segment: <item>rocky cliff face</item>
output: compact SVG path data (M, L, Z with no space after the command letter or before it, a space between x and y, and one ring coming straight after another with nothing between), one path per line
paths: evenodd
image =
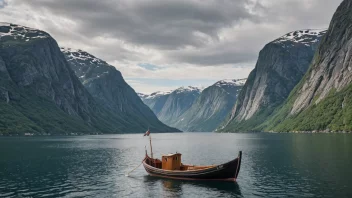
M282 104L288 96L291 91L301 79L306 72L313 57L315 51L321 39L327 30L299 30L287 34L266 45L261 51L255 68L250 74L247 81L242 90L233 109L230 119L221 130L228 131L243 131L252 130L266 119L278 105Z
M237 80L222 80L217 82L211 86L204 89L194 103L186 112L181 115L179 120L174 124L179 128L184 131L195 132L210 132L215 130L223 121L230 112L236 101L237 97L241 90L246 80L247 79L241 79Z
M339 7L333 17L328 30L319 47L316 53L311 66L305 77L291 94L285 105L267 124L267 130L285 131L300 130L348 130L352 131L352 100L351 102L352 91L351 85L352 77L352 1L348 0L344 0Z
M145 130L149 127L153 131L166 132L179 131L169 127L160 122L151 110L142 101L137 94L124 80L120 72L114 67L108 64L104 61L82 50L76 50L69 48L61 48L76 75L94 99L107 109L118 115L130 125L129 129L135 131L141 131Z
M63 55L60 51L55 40L47 33L37 30L13 24L0 23L0 73L1 78L0 87L2 101L7 103L2 103L1 108L13 111L15 113L4 113L2 119L0 131L5 132L14 132L28 130L28 131L65 132L65 129L70 129L74 131L97 131L99 127L94 126L95 119L88 114L93 111L94 102L87 92L72 72ZM21 118L13 115L18 112L26 121L17 125L11 125L10 122L14 123ZM49 111L53 112L52 116L56 117L49 123L44 122L49 120ZM38 103L42 103L43 107L37 106ZM77 123L72 126L72 121Z
M352 19L352 1L344 1L337 12L334 16L326 36L323 40L314 60L313 61L312 66L302 87L298 90L299 94L293 105L291 112L293 114L298 112L306 108L313 102L313 98L316 97L314 103L316 104L326 97L333 88L338 92L351 83L352 79L352 29L351 25Z
M75 98L75 93L84 92L84 88L80 87L74 83L75 79L70 72L70 70L61 53L58 49L55 40L50 37L47 33L20 26L8 24L2 24L1 29L2 33L1 38L1 44L2 69L12 82L20 87L33 88L38 96L49 98L57 104L61 108L69 114L78 115L75 107L78 101ZM56 85L62 85L63 89L62 90Z

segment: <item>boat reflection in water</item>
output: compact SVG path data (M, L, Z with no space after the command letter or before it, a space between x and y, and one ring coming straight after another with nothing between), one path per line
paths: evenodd
M188 196L191 193L193 197L198 197L202 195L204 191L207 191L209 197L243 197L239 186L237 182L219 182L197 181L173 180L174 179L152 177L149 174L144 177L146 185L150 187L153 186L162 186L163 190L160 195L162 197L177 197L185 195L184 192L187 192Z

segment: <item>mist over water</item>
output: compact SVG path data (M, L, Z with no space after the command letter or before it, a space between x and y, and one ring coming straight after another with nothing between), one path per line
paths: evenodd
M144 156L146 145L149 153L149 139L140 134L64 137L11 137L0 138L0 197L122 197L126 196L137 197L305 197L352 197L349 178L352 174L352 134L346 134L231 134L195 133L159 134L152 133L154 157L159 157L163 154L177 152L182 153L182 163L199 165L218 164L226 162L237 157L239 150L243 151L242 165L237 183L213 182L179 181L155 178L147 175L146 171L141 166L126 178L125 174L140 164Z

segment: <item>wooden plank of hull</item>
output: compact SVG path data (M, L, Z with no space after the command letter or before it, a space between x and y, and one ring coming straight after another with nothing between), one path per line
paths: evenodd
M212 167L212 168L197 170L179 171L175 170L173 171L156 168L148 164L147 164L146 160L148 157L147 155L146 159L143 161L143 165L147 172L152 176L154 176L174 179L191 180L214 180L231 181L235 181L238 175L240 169L241 161L241 151L238 158L227 163Z
M149 174L150 176L157 177L172 179L183 180L198 181L203 181L201 180L208 181L226 181L235 182L236 180L236 178L232 178L220 179L208 179L192 178L177 177L167 176L161 175L157 175L150 173Z

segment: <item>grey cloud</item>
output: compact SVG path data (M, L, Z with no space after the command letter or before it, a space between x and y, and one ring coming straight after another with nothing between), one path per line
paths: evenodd
M244 52L240 52L236 53L236 56L232 55L235 53L232 51L225 51L223 52L216 52L209 54L198 54L200 53L191 54L185 53L180 55L176 57L175 56L171 56L172 60L178 61L182 60L188 63L206 66L214 66L224 64L245 63L248 61L254 60L256 56L253 54L248 53Z
M117 37L134 44L143 45L148 45L152 47L163 49L172 49L190 45L195 46L202 46L205 44L193 33L197 31L205 34L216 40L218 30L223 27L230 26L239 21L246 19L256 21L255 16L251 14L245 9L246 1L242 0L232 1L228 0L214 1L184 1L180 0L172 1L165 0L147 1L117 1L103 0L99 1L93 0L82 1L62 0L34 0L30 1L20 1L36 9L41 8L46 9L57 15L61 15L72 19L79 22L81 27L80 31L89 36L96 36L100 34L106 34L113 37Z
M146 62L134 52L111 44L90 43L88 39L99 36L104 36L116 38L133 45L157 50L164 55L166 60L178 64L187 63L206 66L210 65L233 64L245 62L254 62L261 48L268 42L290 31L308 28L322 28L327 27L334 11L342 0L231 0L115 0L29 0L12 0L12 3L28 5L33 10L39 13L46 13L71 19L78 24L77 33L73 34L59 29L49 24L44 25L43 29L48 31L60 41L82 42L99 47L95 52L97 56L104 58L108 61L136 60ZM238 38L234 41L220 41L219 32L224 28L233 26L237 28L233 33ZM251 32L241 31L244 22L251 22ZM210 38L211 43L194 32L200 32ZM186 46L193 46L196 50L191 51L185 50Z
M249 61L253 61L257 58L257 53L254 49L243 46L236 46L236 43L227 43L211 48L201 49L190 51L181 51L183 50L169 52L167 55L172 61L178 62L183 61L191 64L207 66L213 66L225 64L246 63Z
M275 4L270 7L264 7L265 13L265 19L272 23L282 22L292 26L299 26L302 28L307 28L317 26L323 26L327 27L331 19L333 14L342 0L307 0L303 2L302 0L286 0L281 3Z

